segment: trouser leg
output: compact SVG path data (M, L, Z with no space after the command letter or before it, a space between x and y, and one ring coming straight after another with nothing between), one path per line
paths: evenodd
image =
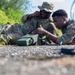
M0 35L0 42L2 42L2 40L5 44L12 43L10 44L16 43L17 40L23 36L23 34L19 25L17 24L13 25L6 25L2 27Z
M4 34L0 34L0 42L4 42L4 44L16 44L18 39L19 39L23 36L16 33L15 34L13 33L11 34L7 34L9 35Z

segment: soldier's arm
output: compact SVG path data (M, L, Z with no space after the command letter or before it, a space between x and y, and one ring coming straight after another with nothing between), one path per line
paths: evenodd
M56 35L56 28L53 22L50 22L49 26L50 24L51 33L55 35Z
M35 11L34 13L28 15L30 16L27 17L32 18L30 17L35 17L39 16L39 11Z
M21 18L22 23L24 24L26 22L29 15L29 14L25 15Z
M58 38L59 37L55 35L46 30L40 25L41 26L32 32L33 33L42 34L47 36L47 38L48 38L55 43L56 43L56 42Z
M53 22L50 22L49 25L49 29L50 31L49 32L55 35L56 35L56 28ZM52 42L50 38L47 37L47 40L51 43Z
M72 43L73 40L75 36L75 25L70 25L67 30L66 33L63 34L62 37L59 37L56 42L56 43L60 44L61 41L63 45L64 44L68 44Z
M33 17L35 17L39 16L39 12L37 11L31 14L24 15L21 20L22 22L23 23L24 23L29 19Z

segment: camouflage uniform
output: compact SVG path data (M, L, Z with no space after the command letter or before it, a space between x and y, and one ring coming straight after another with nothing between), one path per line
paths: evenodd
M43 26L44 29L45 29L53 34L57 33L55 32L55 26L50 17L49 19L40 19L38 17L33 17L33 18L31 18L29 20L27 20L27 22L24 23L24 25L22 26L22 31L24 35L28 33L30 34L30 33L41 25ZM48 39L42 40L45 41L45 40L48 42L50 40L47 38ZM27 19L25 17L27 17L28 15L25 16L23 18ZM45 44L47 44L45 43ZM26 21L26 20L25 21ZM51 42L51 41L50 41Z
M24 25L22 26L22 31L25 36L25 34L29 33L39 27L39 26L42 25L44 29L48 30L49 32L51 32L51 33L55 33L55 26L54 23L52 22L51 18L48 19L39 19L39 17L34 17L27 20L28 15L24 16L22 19L26 19ZM27 21L26 20L27 20Z
M57 44L61 44L59 43L62 42L62 44L75 44L75 21L71 20L69 20L69 22L64 26L66 27L63 27L62 31L63 35L60 37L59 38L58 40L57 38Z
M30 33L41 25L42 25L44 29L45 29L53 34L57 33L55 31L55 26L53 22L51 17L47 19L40 19L40 17L39 16L35 17L36 16L29 18L29 15L26 15L22 17L22 21L24 24L22 27L22 31L24 35L28 33ZM38 6L38 7L40 10L44 10L48 12L52 12L52 11L54 7L55 6L51 3L43 2L42 6ZM49 42L49 39L45 39L48 40ZM51 41L50 40L50 42L51 42Z
M43 25L43 27L47 30L52 33L55 33L55 29L54 24L51 19L40 19L37 17L28 18L29 15L26 15L22 17L23 26L22 24L21 26L17 24L13 25L8 25L10 24L2 26L1 29L0 34L1 32L0 37L0 41L3 41L8 44L8 42L11 43L16 43L17 40L23 36L30 33L35 29L38 27L40 26L38 25ZM50 13L53 9L53 5L50 3L49 5L47 2L43 2L43 3L42 7L45 8L46 11L50 11ZM45 9L41 9L39 10L43 10Z
M22 21L24 24L22 27L22 31L24 35L28 33L29 33L35 29L39 27L39 25L42 25L44 29L48 30L49 32L54 33L55 29L54 25L52 21L52 18L51 17L47 19L40 19L40 17L38 16L34 17L36 16L29 18L29 15L26 15L22 17ZM48 12L52 12L54 7L55 6L51 3L43 2L42 6L38 6L38 7L40 10L44 10Z
M2 42L2 40L5 44L12 43L10 44L17 43L15 42L25 34L22 33L21 26L17 24L12 25L8 24L7 24L6 25L0 26L0 42Z

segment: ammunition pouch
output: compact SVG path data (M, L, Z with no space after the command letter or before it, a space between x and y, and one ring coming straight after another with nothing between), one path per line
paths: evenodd
M17 45L22 46L27 46L37 44L38 38L38 34L28 34L22 37L17 41Z

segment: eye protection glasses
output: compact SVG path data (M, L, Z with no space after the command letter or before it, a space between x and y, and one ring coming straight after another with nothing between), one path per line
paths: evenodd
M42 13L42 12L46 14L51 14L51 12L48 12L44 10L40 10L40 13Z

